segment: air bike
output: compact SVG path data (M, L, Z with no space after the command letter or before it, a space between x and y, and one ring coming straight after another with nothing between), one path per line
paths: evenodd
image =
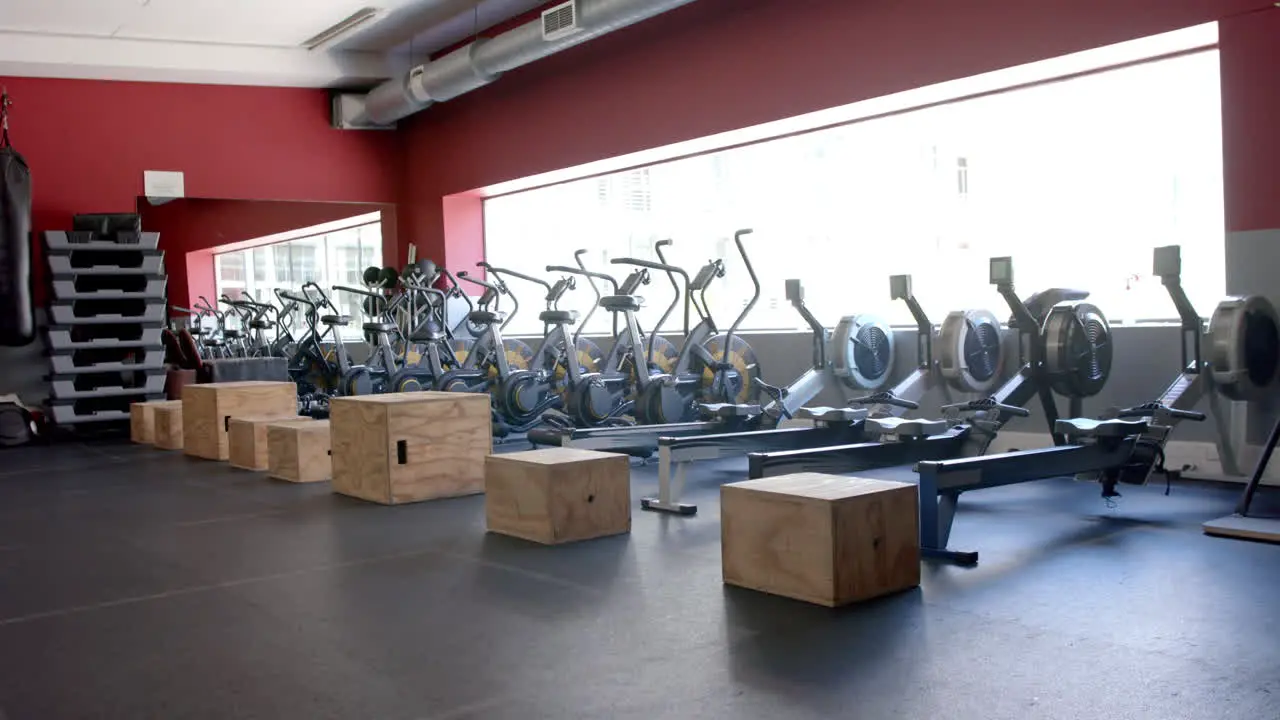
M1155 274L1160 277L1178 310L1182 327L1182 362L1178 376L1158 399L1132 408L1111 411L1101 420L1076 417L1054 421L1056 447L974 458L920 462L918 467L921 504L921 547L927 555L966 564L977 562L977 553L948 550L947 545L959 495L966 491L1063 476L1098 482L1104 498L1116 497L1119 484L1144 485L1154 472L1163 472L1164 447L1174 427L1183 420L1204 421L1206 414L1190 409L1207 396L1217 414L1216 394L1234 400L1258 399L1273 382L1280 362L1280 334L1274 309L1263 297L1230 298L1217 306L1205 334L1204 323L1181 289L1179 252L1175 246L1155 251ZM1091 387L1104 381L1109 368L1109 333L1100 315L1058 334L1046 326L1047 373L1053 382L1067 381L1067 387ZM1077 372L1062 376L1053 358L1074 362ZM1210 350L1207 358L1201 353L1206 342ZM1224 454L1224 462L1231 464L1235 461Z
M613 363L625 361L616 343L598 380L598 392L582 384L584 396L571 405L581 410L588 402L609 418L619 416L619 402L629 402L635 425L567 429L535 428L526 436L533 444L616 451L647 457L653 453L661 436L691 434L723 430L727 424L746 429L762 414L760 406L743 403L756 395L759 370L754 351L736 332L760 296L760 286L742 240L751 230L739 230L733 238L754 286L754 293L724 335L720 334L705 298L712 281L725 275L723 260L710 260L692 277L683 269L667 262L618 257L610 262L666 274L678 290L672 303L645 339L633 319L641 300L633 294L639 283L634 272L623 285L627 293L601 298L600 307L626 316L625 336L619 337L623 353L629 353L631 372L621 372ZM661 327L683 301L685 338L668 370L662 364L658 344ZM740 408L733 417L714 420L698 420L703 402ZM617 401L620 376L632 379L632 400ZM656 248L661 259L662 247L670 243L665 240ZM691 312L698 318L691 328Z
M811 329L814 353L812 367L786 387L779 388L756 382L772 400L758 415L756 429L686 437L661 437L658 443L660 467L658 497L642 499L642 508L692 515L697 506L680 502L689 465L695 461L770 451L778 452L866 443L875 436L870 427L912 426L918 421L903 421L900 417L905 411L918 408L918 403L931 388L947 389L948 383L961 390L985 392L997 381L1000 367L999 323L989 311L956 312L948 316L941 336L958 344L946 363L933 362L934 327L913 293L910 275L890 277L890 299L905 301L916 323L916 370L890 389L850 400L848 407L806 407L807 403L824 391L877 390L889 380L895 357L894 337L887 323L871 313L843 317L831 334L805 306L800 280L787 280L786 296ZM812 420L813 427L777 427L782 420L794 418ZM710 414L725 413L725 407L707 405L703 409ZM729 408L730 417L738 408Z

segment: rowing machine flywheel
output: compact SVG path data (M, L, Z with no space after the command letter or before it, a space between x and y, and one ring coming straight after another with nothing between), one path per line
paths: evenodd
M953 388L961 392L987 393L1000 381L1002 364L1002 341L999 321L993 313L985 310L952 311L943 321L940 330L937 357L941 374Z
M894 362L894 338L888 323L876 316L867 314L842 317L835 329L832 339L833 368L838 376L851 387L857 389L876 389L882 386L889 380Z
M1091 304L1063 302L1053 307L1043 325L1041 341L1044 348L1045 367L1051 386L1056 393L1068 398L1081 398L1093 396L1102 390L1110 374L1113 352L1111 327L1100 309Z
M731 403L740 404L755 403L760 393L754 380L761 376L757 354L751 346L739 336L735 335L730 345L727 361L737 373L737 379L729 390L734 392L734 396L726 399ZM703 389L717 396L725 392L724 388L713 387L716 379L713 369L704 365L695 354L692 370L701 374ZM710 355L718 361L724 356L724 336L718 335L707 340L703 345Z
M1261 397L1276 378L1280 363L1280 323L1273 305L1263 296L1232 297L1220 303L1215 310L1209 324L1209 365L1214 383L1222 394L1233 400L1251 400Z

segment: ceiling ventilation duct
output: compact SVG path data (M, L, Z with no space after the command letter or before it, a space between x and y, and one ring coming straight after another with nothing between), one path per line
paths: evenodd
M367 127L386 126L436 103L451 99L493 82L503 73L628 26L690 3L695 0L573 0L549 9L538 19L491 38L484 38L414 68L405 74L387 81L363 96L347 96L345 101L335 103L335 127Z

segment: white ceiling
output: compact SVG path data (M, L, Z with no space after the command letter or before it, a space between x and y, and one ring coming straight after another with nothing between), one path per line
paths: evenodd
M0 75L315 87L339 87L370 84L405 66L410 47L417 59L540 4L529 0L0 0ZM385 13L325 50L307 51L299 44L368 5L382 9Z

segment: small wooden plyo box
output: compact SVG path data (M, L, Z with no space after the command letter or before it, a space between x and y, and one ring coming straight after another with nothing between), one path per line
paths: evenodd
M330 423L326 420L307 420L278 421L266 425L268 453L268 472L271 477L294 482L320 482L328 480L331 476L330 439Z
M153 409L153 428L154 446L159 449L172 450L182 450L184 445L183 414L184 409L181 401L176 401L158 406Z
M268 448L267 425L284 421L310 421L311 418L292 416L284 417L234 417L230 419L228 427L228 461L231 466L247 470L264 471L268 469Z
M920 577L918 494L915 485L881 480L803 473L725 484L721 490L723 582L831 607L864 600L919 586Z
M625 455L567 448L551 448L542 450L490 455L485 462L486 523L488 531L512 536L545 544L553 544L627 533L631 529L630 476L629 460Z
M227 460L229 456L227 433L230 417L297 416L297 386L290 382L246 381L189 385L183 389L184 433L184 449L187 455L216 460Z
M333 491L377 503L390 505L481 493L484 489L485 458L492 449L491 403L489 394L440 392L409 392L333 399L330 404L332 447Z
M133 443L148 444L154 444L155 440L154 430L155 414L155 409L163 405L181 405L181 401L158 400L145 402L132 403L130 407L131 431L131 439Z

